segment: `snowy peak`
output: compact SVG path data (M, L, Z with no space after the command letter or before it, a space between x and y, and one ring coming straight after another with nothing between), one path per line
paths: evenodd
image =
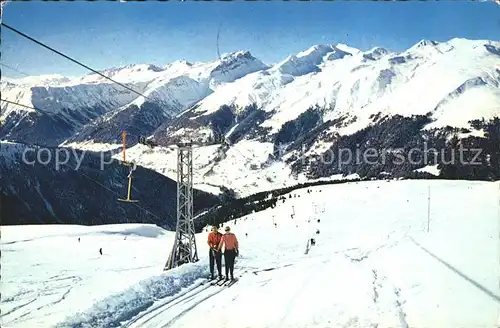
M202 99L209 94L209 90L201 83L183 75L180 75L175 77L162 80L155 81L149 84L149 87L145 94L148 98L156 100L164 105L167 104L178 110L182 110ZM145 101L144 97L139 97L132 103L140 107ZM168 113L171 115L178 113Z
M254 60L256 59L250 52L245 50L246 51L238 51L234 52L226 53L221 56L220 62L223 63L229 63L241 60L245 61L246 60Z
M317 66L322 62L325 55L332 50L331 46L318 46L320 45L311 47L307 50L301 52L296 55L289 56L274 67L273 66L273 70L278 71L283 74L288 74L294 76L300 76L311 73L321 71Z
M326 45L315 45L306 50L294 55L288 57L276 65L273 69L283 74L288 74L294 76L300 76L314 72L318 72L320 70L317 66L322 62L325 55L333 50L332 46Z
M379 47L375 47L375 48L363 53L363 58L366 60L371 60L375 61L390 53L389 52L387 49Z
M313 46L306 50L301 52L296 55L299 59L300 58L306 59L318 65L325 60L330 60L341 59L347 56L351 56L360 52L358 49L350 47L341 43L336 45L317 45Z
M330 52L334 49L331 45L315 45L306 50L301 52L296 55L297 58L302 58L306 60L308 60L317 65L321 63L325 55Z
M307 56L302 57L298 57L294 55L288 57L284 60L276 65L273 69L278 71L283 74L288 74L294 76L300 76L319 71L319 68L312 62L307 59Z
M164 70L160 67L150 64L129 64L131 65L126 65L121 67L108 69L99 72L110 77L120 73L125 73L146 72L144 71L160 72Z
M343 50L340 48L336 47L332 47L332 52L328 53L328 54L325 59L328 61L342 59L347 56L351 56L356 53L358 53L355 51L351 52Z
M351 47L345 44L339 43L335 45L335 49L337 49L339 50L353 55L358 54L362 51L356 48L352 47Z
M168 70L173 68L176 67L192 67L193 65L193 64L186 60L177 60L173 62L166 65L165 64L164 70Z
M152 80L158 76L164 69L160 67L154 65L148 64L134 64L132 65L127 65L122 67L107 69L99 72L109 78L110 78L123 83L142 82ZM107 83L110 81L105 78L97 74L93 73L87 75L83 77L76 82L80 83Z
M440 43L439 42L431 40L427 40L423 39L422 40L415 44L412 48L416 49L421 48L427 46L436 46Z
M47 75L31 76L20 78L16 78L2 77L2 83L7 82L15 85L24 86L32 86L36 85L45 86L50 86L57 85L69 82L70 78L61 75L55 74L45 74Z
M441 53L440 48L446 48L448 44L444 43L442 44L436 41L428 40L421 40L406 51L407 54L412 54L418 56L416 57L421 57L423 56L428 57L440 54Z
M211 79L210 84L214 88L223 83L232 82L248 74L266 69L269 67L258 59L253 56L249 51L238 51L226 54L225 54L216 62L216 66L211 70L210 75Z
M244 65L255 66L260 67L258 68L263 69L268 68L265 64L255 57L248 51L240 51L231 53L224 55L219 62L219 64L215 70L219 68L223 68L231 70L231 69L235 69Z
M300 76L320 71L321 70L318 66L327 61L331 61L341 59L347 56L351 56L355 53L357 53L356 49L341 45L336 46L330 45L314 45L308 49L298 53L297 55L293 55L288 57L273 67L273 71L279 71L280 73L295 76Z

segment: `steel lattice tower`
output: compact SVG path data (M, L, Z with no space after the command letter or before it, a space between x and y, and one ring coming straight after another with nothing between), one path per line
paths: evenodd
M176 234L174 244L166 264L164 270L169 270L185 263L197 262L198 258L193 217L193 170L192 143L187 144L179 144L177 152L177 220Z
M170 148L177 147L177 222L175 240L167 261L163 270L168 270L179 266L183 264L196 262L199 261L195 237L193 202L193 147L216 145L229 145L224 136L219 135L205 142L193 143L192 141L188 143L180 143L166 147ZM151 148L158 146L153 140L149 140L145 137L139 137L139 143L146 145Z

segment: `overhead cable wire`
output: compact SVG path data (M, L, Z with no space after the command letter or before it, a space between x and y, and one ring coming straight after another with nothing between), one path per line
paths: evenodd
M6 68L14 71L23 75L28 76L26 77L30 77L32 76L28 74L19 70L14 67L1 63L0 62L0 66L2 66Z
M48 113L43 110L42 110L38 108L22 104L15 102L10 101L5 99L1 99L0 97L0 101L5 102L10 104L15 105L26 108L36 110L34 111L39 111L47 115L49 115Z
M2 22L1 25L6 28L39 45L67 59L85 68L126 89L140 96L152 101L154 100L121 83L105 75L98 71L63 53L49 46L42 42L37 40L30 36L20 31L9 25ZM188 119L184 115L180 115L169 124L173 125L178 123L184 119ZM194 121L196 120L190 120L194 123L204 127L201 123Z
M35 43L73 62L112 82L138 95L147 99L152 100L148 97L133 89L107 76L96 70L65 54L49 46L42 42L37 40L18 30L13 27L6 24L2 22L1 25L6 28L14 32Z
M103 188L115 195L115 196L120 197L120 195L116 192L107 187L98 181L90 177L84 173L79 171L78 169L74 168L73 170L78 174L101 186ZM162 222L162 220L159 216L154 213L135 203L131 204L136 207L141 210L142 210L158 219L158 223ZM173 215L169 214L166 215L170 217L171 218L173 218ZM152 221L151 221L148 223L156 223Z
M77 64L110 81L138 95L152 101L154 100L129 87L105 75L100 72L65 54L55 49L40 41L39 41L28 35L3 22L2 21L1 25L6 28L37 44ZM182 120L187 118L183 114L174 119L171 123L171 125L178 123ZM205 127L200 123L195 121L194 119L190 121L200 126ZM220 133L220 131L216 131Z

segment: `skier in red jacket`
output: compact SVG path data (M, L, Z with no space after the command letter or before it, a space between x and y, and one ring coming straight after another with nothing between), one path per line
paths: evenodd
M229 280L229 275L231 276L231 280L234 280L234 274L233 276L235 257L239 254L238 245L238 241L235 234L231 233L228 225L225 229L226 233L222 237L218 246L218 250L220 251L224 245L225 250L224 251L225 265L226 277L226 281Z
M211 279L214 279L214 259L217 266L218 273L219 275L219 279L223 279L222 272L222 262L221 264L222 257L222 253L218 249L218 247L222 237L222 234L218 230L216 226L213 226L210 233L209 233L207 242L210 248L209 253L210 267Z

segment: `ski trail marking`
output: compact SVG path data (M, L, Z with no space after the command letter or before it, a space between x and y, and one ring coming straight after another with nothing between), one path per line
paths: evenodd
M191 305L187 308L183 310L173 318L166 323L166 324L162 326L162 328L169 327L178 320L186 314L191 310L208 299L214 296L222 291L228 287L224 286L202 298L197 300Z
M146 316L153 313L159 309L169 305L166 309L170 308L175 305L181 303L183 300L188 299L201 292L212 285L205 285L201 283L193 287L192 287L185 291L169 297L167 295L167 300L160 303L152 306L144 312L137 315L127 322L123 327L129 327ZM194 294L184 297L192 292ZM151 319L147 319L145 322L149 321ZM155 314L152 318L156 316Z

